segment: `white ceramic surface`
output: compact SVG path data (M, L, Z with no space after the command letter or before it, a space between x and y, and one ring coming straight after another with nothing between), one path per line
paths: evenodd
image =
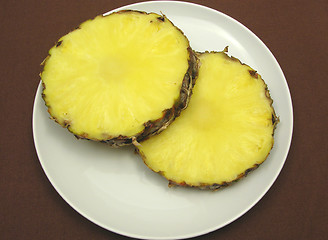
M213 50L220 51L229 45L229 53L257 70L268 84L276 112L280 119L275 135L275 144L269 157L261 167L236 184L216 192L205 191L181 188L167 188L167 181L157 174L150 171L133 151L132 147L113 149L103 144L78 139L50 119L41 96L41 84L38 88L35 99L33 115L33 129L35 145L39 159L46 175L59 194L78 212L91 221L108 230L127 236L144 239L181 239L201 235L218 229L235 220L246 212L259 201L272 185L282 168L288 153L292 137L293 123L292 103L287 83L279 65L270 51L252 32L232 18L212 9L202 6L183 2L159 1L139 3L127 6L114 10L131 9L165 14L172 22L182 30L189 39L193 49L197 51Z

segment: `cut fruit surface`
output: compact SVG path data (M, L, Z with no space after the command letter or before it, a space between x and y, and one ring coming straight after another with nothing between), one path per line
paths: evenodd
M187 105L196 72L196 59L187 39L181 31L177 28L164 16L153 13L147 13L136 11L119 11L106 16L99 16L80 25L80 27L59 39L58 43L49 52L49 56L45 59L41 76L43 87L43 98L53 119L78 137L99 141L104 141L114 146L131 144L133 139L140 141L163 130Z
M247 65L243 64L237 59L229 56L224 52L199 53L200 65L199 74L193 89L193 94L188 107L167 129L160 134L149 139L136 146L139 153L148 167L154 171L159 173L169 180L170 184L191 186L208 189L216 189L228 185L244 176L250 171L256 168L267 158L274 143L273 134L277 120L267 86L259 74Z

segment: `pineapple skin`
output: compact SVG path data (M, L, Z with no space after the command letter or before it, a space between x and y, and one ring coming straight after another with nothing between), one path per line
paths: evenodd
M192 94L192 89L198 74L198 67L199 61L195 52L190 48L190 43L187 49L189 54L188 67L187 71L184 76L181 87L179 96L171 108L163 110L161 118L154 120L150 120L144 123L144 129L140 132L132 136L126 136L122 135L116 136L108 136L105 140L101 140L89 137L87 133L77 134L70 129L70 123L68 122L61 123L51 114L51 105L47 101L44 92L46 86L42 80L42 86L43 90L41 94L50 115L50 118L73 134L78 139L82 139L105 143L113 147L121 147L126 145L137 144L150 137L159 133L168 127L181 112L183 110L188 106L189 100ZM182 31L177 27L163 14L158 17L158 21L168 21L186 38L189 43L189 41ZM134 10L123 10L116 12L111 13L113 14L123 14L128 13L151 14L146 12ZM63 41L59 39L53 47L54 48L60 47ZM47 60L52 56L48 55L41 64L41 67L45 67ZM83 23L81 23L75 30L80 28ZM42 70L39 77L41 77L43 70ZM110 15L105 16L101 15L101 17L106 17Z
M137 144L135 144L135 152L140 155L140 156L149 169L159 174L168 180L168 187L183 187L194 188L203 190L207 190L216 191L229 186L233 184L246 177L250 173L260 167L263 162L267 159L274 145L274 141L273 141L269 152L262 162L255 164L251 167L247 169L242 173L239 174L234 180L230 181L225 181L220 183L208 184L200 182L194 185L189 184L184 181L176 182L170 179L166 176L164 172L160 171L157 172L155 171L147 165L146 157L144 153L139 149ZM279 118L276 114L274 109L272 105L273 104L273 100L270 95L267 85L260 75L258 74L256 70L252 69L248 64L242 63L239 59L234 57L227 54L228 50L228 45L222 52L226 58L230 61L234 61L240 63L238 64L244 65L250 68L249 74L254 78L263 82L266 86L265 91L265 95L269 102L272 110L272 122L273 128L272 137L274 137L274 133L278 123L280 122ZM220 53L216 51L206 51L204 52L195 52L197 59L201 54L208 53ZM200 63L196 66L200 67ZM196 80L197 82L197 77Z

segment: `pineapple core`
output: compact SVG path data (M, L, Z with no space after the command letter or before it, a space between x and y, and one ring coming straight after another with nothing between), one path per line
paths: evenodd
M119 136L133 136L142 131L146 122L159 119L163 116L163 111L172 107L179 97L181 85L189 66L189 42L180 30L175 27L168 19L160 15L152 13L148 14L134 11L124 11L104 16L99 16L92 20L84 22L80 27L61 38L56 46L49 51L49 56L44 63L44 69L41 76L44 87L43 96L51 116L60 124L66 127L77 136L86 136L90 139L101 140Z
M212 52L200 54L200 65L199 73L188 108L163 132L143 142L137 146L144 161L150 168L166 177L173 184L200 187L216 188L236 180L245 175L250 169L255 168L266 159L273 145L273 135L276 118L266 84L256 72L248 66L240 63L237 59L228 57L224 52L216 53Z

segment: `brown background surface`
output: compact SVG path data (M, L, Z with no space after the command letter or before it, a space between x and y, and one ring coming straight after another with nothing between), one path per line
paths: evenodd
M305 239L327 239L328 234L327 161L327 116L328 46L328 2L324 0L281 0L277 1L269 0L213 0L211 1L192 1L218 10L238 20L255 33L268 47L276 57L283 70L289 85L293 101L294 113L294 131L292 145L285 165L276 182L259 203L243 216L234 222L223 228L194 239ZM31 126L33 102L39 81L40 64L55 41L85 20L113 9L136 1L90 1L36 0L38 1L0 1L0 34L1 38L0 53L1 79L0 83L1 103L0 125L1 129L0 162L0 239L129 239L101 228L86 219L74 210L62 199L49 182L40 165L34 146Z

